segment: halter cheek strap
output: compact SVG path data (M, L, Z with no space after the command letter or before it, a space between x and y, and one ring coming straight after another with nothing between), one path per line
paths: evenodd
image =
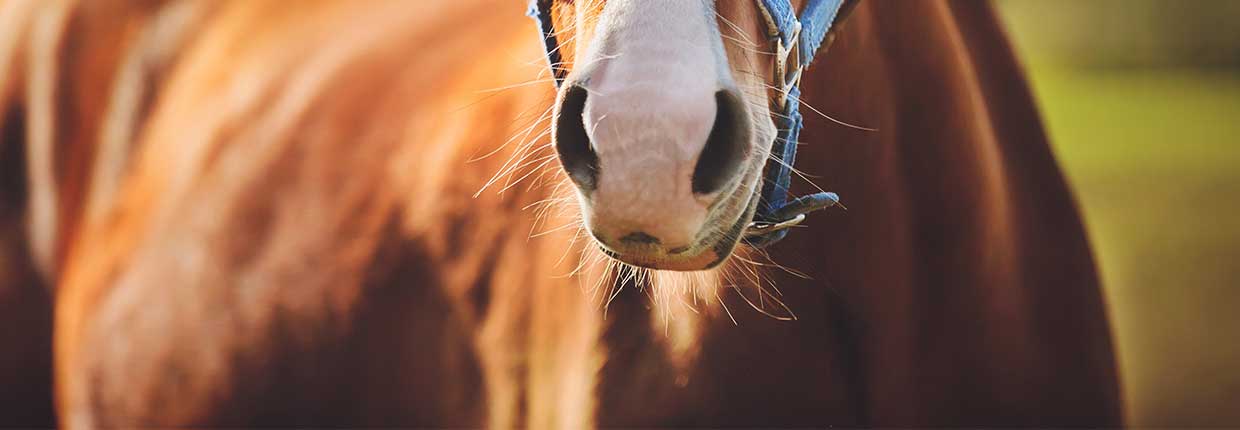
M778 93L772 107L776 113L773 118L778 131L770 152L771 159L767 164L757 210L744 238L747 244L760 248L773 244L786 236L789 228L802 222L808 213L833 206L840 201L836 193L820 192L789 200L788 196L800 132L803 127L803 118L799 109L801 93L799 88L803 71L811 64L818 51L825 45L829 45L833 26L841 17L847 3L851 8L858 0L808 0L799 19L789 0L756 0L767 22L768 34L775 46L775 85Z
M561 48L557 38L551 13L551 9L555 0L532 0L526 14L537 22L546 50L548 63L557 88L561 86L567 74L567 68L564 67L560 50Z
M820 192L788 200L788 192L797 149L796 144L803 125L799 108L801 75L824 45L828 45L833 37L832 28L859 0L808 0L799 18L790 0L755 0L767 24L768 35L775 47L776 56L774 72L777 95L772 107L776 114L773 118L778 131L770 152L772 160L767 163L757 209L753 221L746 230L744 240L749 245L761 248L779 241L787 235L787 229L802 222L808 213L830 207L840 202L836 193ZM566 68L562 67L562 58L550 11L554 0L532 0L527 14L537 21L546 48L548 61L557 86L561 86L567 74Z

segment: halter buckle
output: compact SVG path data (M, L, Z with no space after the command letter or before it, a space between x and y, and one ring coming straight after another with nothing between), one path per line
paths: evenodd
M794 25L790 36L791 42L788 46L784 45L783 37L776 37L775 77L779 85L776 89L780 94L776 101L776 105L782 110L786 108L791 89L799 84L803 69L798 47L802 26L798 20ZM795 63L791 62L795 53Z
M747 226L744 235L746 237L752 237L763 236L778 231L785 230L800 224L806 219L806 214L799 214L791 219L779 222L753 221Z

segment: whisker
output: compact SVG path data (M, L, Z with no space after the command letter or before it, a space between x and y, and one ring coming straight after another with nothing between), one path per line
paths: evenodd
M816 108L802 99L797 100L800 105L808 108L812 111L826 119L843 126L863 131L872 132L880 131L877 129L853 124L839 120L822 112L822 111ZM763 83L763 85L772 90L776 91L780 91L780 89L770 84Z
M719 20L723 22L729 27L737 34L744 39L744 43L754 46L757 46L757 44L746 36L744 31L735 23L716 11L715 15Z
M737 321L719 294L717 289L715 292L715 296L719 303L735 326L739 326Z
M501 178L506 176L511 178L511 174L517 170L517 166L524 162L531 154L529 147L533 142L551 134L551 130L549 126L547 130L534 137L532 140L528 139L529 133L532 133L532 128L527 131L524 139L530 143L522 143L510 158L501 166L499 171L481 187L479 191L474 194L475 198L488 188L496 183ZM549 143L543 147L549 146Z
M539 84L554 82L557 80L553 78L549 78L545 79L537 79L530 81L510 85L487 89L479 90L475 91L475 93L485 93L500 92L512 89L524 87Z
M540 122L544 120L551 113L555 106L551 106L546 109L542 115L540 115L540 119L535 121L525 129L516 133L497 148L481 156L471 158L466 160L466 163L472 163L480 161L496 154L513 142L523 131L527 130L531 131L538 126Z
M540 168L542 168L555 159L556 154L551 154L531 161L514 170L520 170L536 163L540 163L530 171L517 179L509 183L504 187L498 191L498 194L502 194L506 191L517 185L527 178L538 172Z

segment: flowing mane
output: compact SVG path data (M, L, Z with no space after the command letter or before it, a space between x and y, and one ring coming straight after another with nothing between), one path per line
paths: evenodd
M594 247L550 140L555 94L523 3L491 0L338 2L230 1L109 2L28 0L0 3L0 167L0 217L0 256L17 255L22 264L0 263L0 310L54 296L55 405L61 424L67 428L296 425L578 428L597 426L1116 425L1120 415L1109 335L1090 252L1070 195L1048 149L1031 97L989 6L979 2L868 0L858 6L829 56L805 77L805 100L816 109L878 130L869 133L815 117L808 119L798 168L839 190L850 210L818 216L768 253L743 249L717 271L678 273L620 268ZM13 341L36 351L41 335Z

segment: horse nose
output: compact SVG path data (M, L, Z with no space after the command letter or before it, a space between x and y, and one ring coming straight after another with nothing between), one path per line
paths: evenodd
M733 179L739 177L739 172L745 158L749 140L746 113L739 95L732 91L725 90L716 92L716 117L707 141L698 157L691 181L693 193L702 195L718 192Z
M560 93L553 122L552 141L562 168L577 190L577 199L585 227L608 249L630 258L661 258L694 250L708 233L720 199L730 198L750 154L750 124L745 102L732 84L716 82L667 83L660 80L618 79L619 73L600 73L582 80L570 79Z
M722 90L715 93L716 113L710 134L698 157L691 180L692 190L695 194L704 195L719 191L733 178L737 177L746 155L748 136L747 117L740 96L734 91ZM572 86L566 90L558 108L553 135L556 151L566 172L575 184L587 192L595 189L599 168L598 156L593 147L584 124L584 113L589 91L579 86Z
M584 125L584 112L588 95L587 89L578 86L572 86L565 91L562 99L557 107L559 111L556 117L552 138L558 155L563 167L573 182L585 192L590 192L596 188L599 169L598 155L594 150Z

